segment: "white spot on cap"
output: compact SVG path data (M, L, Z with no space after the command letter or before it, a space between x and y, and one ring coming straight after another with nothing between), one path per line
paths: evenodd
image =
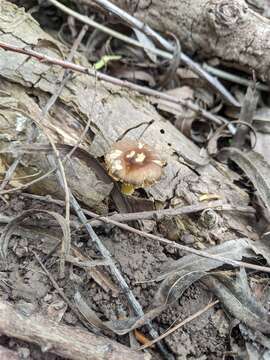
M111 165L111 170L113 174L114 172L122 170L123 168L121 161L122 160L116 160L114 161L113 161Z
M139 153L136 155L135 162L140 163L141 161L141 163L145 160L146 156L144 153Z
M123 152L121 150L117 149L116 149L112 151L110 151L112 152L108 154L108 156L111 162L112 161L115 159L116 159L121 156Z
M138 144L138 148L141 149L144 147L144 144L143 144L139 142Z
M126 155L126 158L132 158L136 153L134 150L132 151Z

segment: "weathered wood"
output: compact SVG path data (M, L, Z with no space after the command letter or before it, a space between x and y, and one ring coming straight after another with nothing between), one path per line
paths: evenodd
M0 333L39 345L43 348L42 349L72 360L128 360L143 360L147 358L147 355L140 352L136 352L118 343L107 338L95 335L81 329L63 325L59 325L46 319L40 315L34 315L27 316L18 310L15 310L13 306L6 302L0 301Z
M114 3L130 12L135 9L134 16L138 17L152 27L164 33L169 31L175 34L180 41L182 48L190 54L196 54L203 58L212 58L216 57L226 63L250 72L254 69L258 77L266 81L270 81L270 20L260 15L251 9L244 0L168 0L165 2L161 0L142 0L138 1L114 0Z
M99 178L89 162L90 156L101 159L114 141L125 135L130 138L141 140L156 148L167 161L163 177L156 185L145 189L148 198L152 199L154 204L180 205L197 204L202 193L215 193L225 202L233 205L246 206L249 200L248 195L233 184L234 176L227 168L223 171L221 165L210 164L206 166L200 166L204 161L201 157L199 148L159 114L151 104L151 99L133 91L100 81L96 81L88 75L76 73L65 87L53 109L43 122L46 130L57 144L71 146L77 142L87 121L91 120L89 132L80 146L85 152L83 160L76 152L66 166L66 177L73 194L83 203L106 214L106 204L112 187L111 180ZM53 94L59 73L62 69L24 55L0 49L0 90L3 94L0 98L0 151L14 144L25 144L27 132L32 121L19 113L21 108L32 118L39 119L41 112L41 107L48 98L48 94ZM0 33L1 39L7 43L23 47L28 46L34 50L48 54L52 57L63 59L67 56L67 49L43 31L31 16L9 2L1 0ZM222 229L222 239L230 239L239 233L250 237L254 235L247 230L250 220L247 216L237 216L237 222L232 214L221 214L223 226L212 230L191 219L175 221L160 228L166 237L177 239L187 230L200 239L219 238ZM13 187L22 182L29 182L29 175L39 176L50 168L46 159L46 154L33 150L20 165L12 183ZM48 180L28 189L37 194L59 196L59 189L52 175ZM0 170L4 173L18 154L7 154L4 150L0 155ZM41 130L38 139L38 144L48 143L46 137ZM75 62L87 64L86 59L82 56L78 56ZM191 170L185 163L197 167L197 173ZM117 206L122 213L130 210ZM102 169L102 161L98 165Z

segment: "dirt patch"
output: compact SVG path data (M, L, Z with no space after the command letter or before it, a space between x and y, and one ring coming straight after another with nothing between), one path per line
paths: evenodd
M102 320L110 320L129 317L129 310L124 295L113 296L111 292L106 292L81 269L75 266L67 267L65 279L59 279L59 268L58 257L48 255L55 245L54 241L60 234L56 226L51 228L46 237L42 232L45 228L46 218L32 219L33 224L39 223L40 234L39 238L34 236L28 219L28 224L17 229L17 234L12 237L9 246L7 266L1 268L1 297L15 304L17 308L26 313L39 312L56 321L61 321L70 325L82 326L80 322L57 293L34 257L33 252L36 252L47 268L55 278L70 300L78 289ZM99 231L99 236L118 264L124 277L145 310L151 305L155 293L158 287L158 283L152 281L167 262L179 256L178 252L158 243L121 230L117 228L109 229L106 233L106 228ZM220 334L213 319L218 307L211 309L165 339L165 343L168 349L176 355L176 359L211 359L220 359L228 345L226 337ZM183 320L201 309L211 301L212 295L199 284L188 289L179 302L169 308L158 317L154 323L157 329L162 333L177 320ZM22 359L45 360L55 360L60 358L55 355L44 353L36 346L2 336L0 343L22 354ZM63 209L59 207L25 199L14 196L10 199L9 204L1 202L1 206L5 215L14 216L19 212L32 208L44 208L62 213ZM83 253L98 258L95 248L86 244L84 232L76 231L74 235L74 240ZM129 340L127 336L120 337L108 335L128 346ZM152 350L153 359L160 359L158 352Z

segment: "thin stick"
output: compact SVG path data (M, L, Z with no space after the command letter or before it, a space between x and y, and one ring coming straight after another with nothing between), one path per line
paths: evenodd
M211 66L204 62L203 67L203 68L207 70L210 73L223 79L228 80L235 83L247 86L251 85L253 81L228 72ZM256 89L267 92L269 92L270 88L270 87L262 83L259 82L255 84Z
M158 33L145 23L131 15L116 5L107 0L79 0L80 3L83 3L89 6L92 6L92 2L94 2L110 12L117 16L131 26L139 30L148 36L155 40L163 47L168 51L173 53L175 47L171 43L164 38Z
M253 207L249 206L236 206L228 204L224 204L220 201L214 201L205 203L190 205L180 207L165 209L158 210L137 212L131 213L119 213L108 216L105 218L121 222L124 222L140 220L150 220L148 219L160 220L165 217L170 216L177 216L186 215L202 211L208 209L213 209L216 211L232 211L251 214L251 215L255 215L256 211ZM60 200L45 196L38 195L34 194L23 193L21 194L25 197L42 201L49 203L54 203L63 206L64 202ZM99 226L104 223L100 220L90 220L91 227ZM88 210L83 208L83 212L87 215L91 216L91 214Z
M155 90L120 79L114 77L83 66L78 64L55 58L49 56L30 49L23 48L13 45L8 44L0 41L0 48L14 52L24 54L35 58L42 62L47 62L47 63L56 65L82 73L87 74L98 79L117 85L121 87L128 88L143 94L165 100L172 103L179 104L194 111L205 118L210 120L216 124L221 125L224 123L229 123L228 120L218 117L200 107L196 104L188 100L184 100Z
M176 325L165 332L157 338L151 341L147 342L148 343L144 345L137 349L138 350L142 350L148 348L154 344L158 341L163 339L180 328L187 324L195 319L200 316L214 306L219 303L219 300L215 300L217 301L212 302L204 307L204 308L198 311L184 320L177 324Z
M210 254L206 251L199 250L183 245L174 242L166 238L151 234L145 232L134 228L126 224L119 222L107 217L101 216L93 212L88 210L87 213L88 215L105 223L113 224L113 225L117 226L122 229L130 232L135 233L143 237L155 240L159 242L179 249L184 251L188 253L192 253L199 256L209 258L238 267L242 267L254 270L259 271L270 273L270 267L261 266L240 261L233 260L228 258L224 257L218 255ZM90 225L89 222L85 225ZM87 221L85 214L84 217ZM79 210L83 211L82 209Z
M238 267L242 267L259 271L270 273L270 267L261 266L240 261L233 260L228 258L217 255L211 254L206 251L199 250L183 245L174 242L166 238L159 236L147 233L143 231L134 228L126 224L121 223L107 218L106 217L102 217L95 213L89 211L89 213L93 217L103 221L106 223L110 223L115 225L123 229L137 234L143 237L155 240L159 242L179 249L185 251L183 252L192 253L199 256L213 259L221 262L227 264Z
M87 221L87 219L75 197L70 192L70 198L72 206L81 222L84 224L87 231L90 236L92 242L96 245L104 259L107 260L111 273L117 280L120 287L127 299L135 314L140 317L144 316L144 313L142 307L133 294L121 273L118 269L113 260L110 253L96 234L91 225ZM146 321L146 325L150 334L153 339L157 338L159 335L152 325L150 321ZM159 350L165 355L167 359L173 358L167 351L161 343L158 343Z

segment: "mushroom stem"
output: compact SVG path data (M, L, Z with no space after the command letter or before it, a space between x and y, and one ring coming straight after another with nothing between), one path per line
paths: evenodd
M121 186L121 192L126 195L132 195L134 192L135 188L132 184L122 183Z

